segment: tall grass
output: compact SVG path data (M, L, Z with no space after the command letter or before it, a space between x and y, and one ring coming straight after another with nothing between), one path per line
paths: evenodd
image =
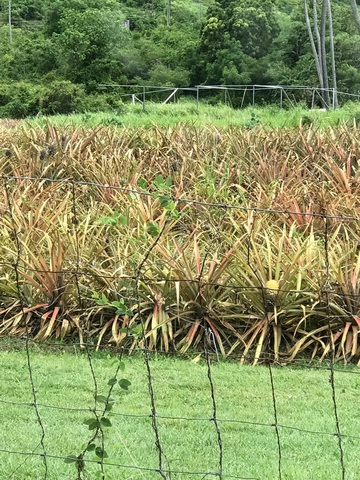
M324 111L317 109L310 110L304 106L281 108L275 105L262 107L258 106L235 109L220 103L212 106L201 101L197 107L195 100L181 100L175 104L166 104L146 102L145 107L139 105L123 104L119 109L112 112L95 113L85 112L81 114L66 115L59 115L51 117L39 117L27 120L30 124L44 126L49 122L60 126L73 125L92 127L99 125L121 127L125 126L150 128L155 125L162 127L169 127L180 123L197 126L212 125L225 129L232 127L241 127L250 129L259 126L269 129L280 129L297 127L301 124L311 124L321 128L360 121L360 104L355 102L350 102L343 107L335 110Z

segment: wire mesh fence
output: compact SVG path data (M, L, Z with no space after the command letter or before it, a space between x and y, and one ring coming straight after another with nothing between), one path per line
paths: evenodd
M358 102L360 98L360 94L355 92L345 92L333 89L324 90L318 87L295 85L262 85L258 84L248 85L199 85L192 87L180 87L145 85L105 84L101 84L100 87L109 92L116 92L124 102L130 102L134 104L141 104L145 111L147 102L174 103L182 99L192 99L198 109L201 101L213 98L218 102L236 108L254 107L269 104L277 105L281 108L295 108L299 105L305 105L309 108L333 108L351 101ZM330 105L324 101L325 91L330 99Z
M358 438L356 421L351 431L344 417L345 409L337 398L333 404L332 393L337 391L337 385L351 382L339 382L338 377L359 373L353 370L343 370L321 367L324 371L322 388L329 401L319 400L320 405L326 405L332 420L328 422L328 429L318 430L297 424L294 420L283 423L284 409L283 404L284 392L288 402L290 395L296 396L300 392L279 390L279 370L270 363L265 367L268 371L268 378L264 377L263 391L268 390L268 394L262 401L267 408L263 418L247 420L241 411L244 407L239 402L231 412L226 414L222 405L224 389L220 387L216 366L211 355L200 372L209 383L201 382L205 401L202 408L193 408L190 415L185 406L183 415L164 414L164 394L169 394L170 389L160 390L165 384L160 379L161 372L149 361L153 399L142 406L143 413L131 413L134 409L126 402L127 410L118 401L114 404L109 417L105 416L101 395L105 393L103 378L91 349L85 347L84 357L88 357L88 368L96 380L87 393L87 398L83 406L44 402L47 393L39 384L39 374L36 382L37 401L13 401L10 394L7 400L1 399L1 411L18 412L12 435L7 435L6 442L1 449L3 460L3 478L20 478L26 474L35 478L77 478L76 471L80 467L83 475L89 470L93 476L100 470L105 478L130 478L144 472L143 478L269 478L283 478L297 466L309 471L314 464L320 464L318 459L309 460L310 452L305 451L310 446L318 452L325 448L322 475L330 471L324 459L331 458L330 478L345 478L345 471L351 479L357 472L348 450L354 455ZM98 417L100 420L108 417L111 421L111 428L102 426L96 437L82 424ZM26 443L19 433L24 418L32 421L32 432ZM67 444L54 446L54 437L59 441L55 430L65 423L69 424L69 431L60 433ZM266 467L261 474L251 462L261 453L267 457ZM94 459L93 452L88 447L95 444L100 445L110 457ZM30 349L31 369L39 369L38 357ZM121 451L116 445L119 436L124 444L123 448L133 449L133 454ZM257 449L260 436L267 451L252 453L252 449ZM194 456L199 468L188 469L191 463L185 454ZM129 396L138 399L131 389L140 378L131 377L132 384L129 388ZM58 388L69 388L69 383L60 378L57 382ZM174 458L173 448L184 452L184 458ZM179 430L185 444L174 446L173 435L179 442ZM308 409L307 416L314 419L318 413ZM140 380L144 380L147 374L145 362ZM189 430L197 436L196 443L190 440ZM238 456L237 462L227 462L232 455ZM253 383L259 376L253 371ZM339 406L343 421L334 405ZM245 374L240 368L238 379ZM252 398L254 406L261 401ZM153 449L143 447L146 441ZM110 400L118 395L111 392ZM3 430L8 431L7 419ZM95 398L98 407L92 407ZM301 376L303 371L303 364L299 369ZM90 375L86 375L85 381L89 381ZM74 384L73 389L82 388ZM36 414L38 426L34 422ZM238 409L237 415L231 416Z
M355 216L261 208L206 202L170 195L163 177L149 188L143 184L133 187L42 177L1 176L1 193L3 257L0 263L2 281L1 334L18 336L20 347L16 357L23 371L12 374L11 356L2 355L5 388L0 395L0 410L5 426L1 435L2 478L118 478L237 478L242 479L297 478L293 464L311 469L311 452L305 451L311 444L321 460L315 478L356 478L358 473L352 465L358 438L358 424L353 415L348 419L349 400L356 391L358 369L352 364L346 368L336 363L358 361L358 260L357 227L359 219ZM323 385L320 411L308 409L304 402L305 418L292 422L291 414L284 415L286 402L306 391L295 393L296 385L279 381L290 363L292 370L322 372L316 381ZM42 339L48 349L74 351L67 361L74 370L57 367L41 374L37 348ZM349 248L348 265L352 290L340 290L333 278L333 258L339 249ZM194 381L190 370L183 376L167 377L172 364L155 364L158 357L190 359L184 363L194 369L199 366L202 377ZM84 404L71 404L72 393L80 379L71 380L75 369L86 375ZM275 230L280 218L280 230L288 234L275 243L263 231L262 218L269 220ZM244 404L258 402L257 394L268 405L263 418L256 418ZM120 432L125 429L121 448L125 449L130 437L136 446L123 455L108 431ZM243 396L235 395L226 379L226 368L237 377ZM125 376L130 353L141 360L128 380ZM114 207L110 214L98 209L96 199L104 196ZM67 422L68 434L54 444L52 434ZM266 457L267 469L254 467L253 449L258 457ZM188 231L188 211L197 218L197 231ZM312 418L326 416L323 429L311 428ZM117 387L131 400L126 403L114 400ZM243 225L230 239L225 234L230 225ZM69 391L69 401L60 403L57 399L60 391ZM241 386L245 374L251 375L253 388ZM131 384L146 388L141 397L131 391ZM173 389L179 383L190 386L185 395ZM234 274L228 275L226 269L235 256ZM342 226L351 224L355 233L351 238ZM303 288L304 271L313 280ZM27 393L17 392L17 385L28 385ZM244 370L246 363L262 365L251 370ZM18 425L31 422L28 434ZM342 397L346 388L353 392L345 401ZM257 377L264 391L256 394ZM183 437L185 444L178 451L175 446ZM330 474L328 470L327 455L332 459ZM302 271L293 284L293 272ZM187 460L194 455L197 468ZM96 357L107 350L109 357ZM224 371L218 369L227 357ZM299 231L292 229L297 218ZM260 435L266 442L256 443ZM28 202L31 189L34 201Z

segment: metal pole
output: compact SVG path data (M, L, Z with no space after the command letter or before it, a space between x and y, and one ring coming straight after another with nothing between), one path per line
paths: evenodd
M253 93L252 104L254 108L255 105L255 85L253 85Z
M11 0L9 0L8 3L8 16L9 34L9 42L11 45L12 41L12 19L11 15L12 11Z
M167 0L167 9L166 7L167 13L167 26L170 26L171 20L171 0Z
M145 98L146 100L145 89L147 87L143 86L143 101L142 103L143 107L143 111L145 111Z
M196 95L196 108L198 112L199 106L199 88L197 85L196 90L197 88Z
M284 108L283 107L283 89L281 86L280 91L280 109Z

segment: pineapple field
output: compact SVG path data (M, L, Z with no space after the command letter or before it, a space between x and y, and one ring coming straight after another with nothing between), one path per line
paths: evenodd
M239 358L242 362L255 364L269 358L280 363L302 358L325 360L332 354L334 360L360 362L360 346L358 339L360 328L359 294L360 240L359 234L360 152L359 127L356 122L319 129L312 124L280 129L220 127L179 124L171 127L61 126L48 123L42 126L5 121L0 126L0 237L0 336L32 336L36 341L78 339L98 346L111 345L132 351L143 346L155 351L202 352L208 348L221 357Z

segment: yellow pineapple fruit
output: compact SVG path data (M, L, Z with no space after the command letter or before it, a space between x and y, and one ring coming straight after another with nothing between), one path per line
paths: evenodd
M279 283L275 280L270 280L266 282L266 288L269 292L268 293L272 295L276 295L278 293L279 287Z
M279 285L277 281L275 280L269 280L268 282L267 280L265 287L266 287L265 304L265 309L268 313L269 312L273 311L276 303L277 296L279 289Z

